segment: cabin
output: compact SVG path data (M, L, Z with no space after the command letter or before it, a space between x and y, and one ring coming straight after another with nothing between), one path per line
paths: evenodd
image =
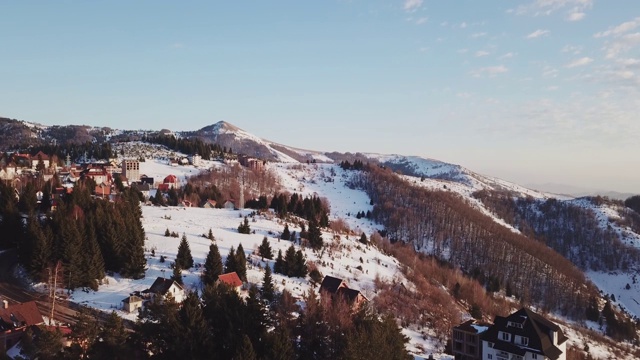
M368 302L368 299L358 290L349 288L346 282L342 279L326 275L323 280L320 287L320 294L323 295L329 296L334 300L341 299L347 302L355 310L359 309L364 303Z
M129 313L132 313L143 307L143 299L135 295L132 295L122 300L123 306L123 310Z
M215 209L217 204L218 203L214 200L209 199L205 201L202 206L204 208L211 209Z
M180 303L183 301L186 296L184 288L179 284L172 279L167 279L158 277L154 282L150 288L142 291L143 296L152 301L156 296L161 296L164 300L167 296L171 295L175 301L175 302Z
M232 273L228 273L219 275L217 283L221 283L231 287L235 289L238 293L240 292L243 284L242 280L239 277L236 272L230 272Z
M226 200L223 206L224 209L232 210L236 209L235 201L232 198L231 200Z

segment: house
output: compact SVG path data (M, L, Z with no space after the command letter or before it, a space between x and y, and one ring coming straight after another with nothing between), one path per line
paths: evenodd
M109 198L111 194L111 186L109 185L104 184L100 184L95 186L94 193L96 197L105 198Z
M236 202L232 199L225 201L225 202L223 206L226 209L232 210L236 208L235 203Z
M358 290L349 288L346 282L342 279L330 276L325 276L320 287L320 293L328 295L333 299L341 299L350 304L352 308L356 309L369 300Z
M488 329L489 326L477 325L473 319L465 322L453 328L452 337L452 350L455 360L482 360L482 350L480 336L483 333Z
M122 300L123 304L123 310L132 313L141 308L142 308L143 304L143 299L135 295L132 295Z
M141 192L144 198L145 199L149 199L150 191L150 185L147 183L133 183L132 186L132 188L136 189Z
M44 320L37 306L35 301L18 304L10 305L7 300L3 300L0 309L0 348L8 349L18 342L28 327L44 324Z
M143 291L144 296L150 299L152 299L158 296L165 298L170 294L177 303L181 303L186 296L184 288L179 284L173 280L164 278L158 277L154 282L150 288Z
M149 185L151 188L154 184L154 177L145 175L141 175L139 179L140 183L145 184L145 183Z
M225 284L233 288L237 291L239 292L240 291L243 284L241 279L239 277L236 272L230 272L232 273L228 273L219 275L218 280L219 281L216 282Z
M203 208L214 209L216 208L217 202L214 200L209 199L205 201L202 206Z
M31 168L35 171L40 161L42 160L45 169L50 167L50 160L49 156L45 154L41 151L40 151L35 155L30 157L31 164Z
M480 335L482 343L482 359L501 360L566 360L566 346L568 338L563 333L559 326L527 308L523 308L507 317L496 316L494 324Z
M165 183L168 188L174 187L172 188L177 189L180 187L180 184L177 177L175 175L171 174L164 178L163 183L164 185Z

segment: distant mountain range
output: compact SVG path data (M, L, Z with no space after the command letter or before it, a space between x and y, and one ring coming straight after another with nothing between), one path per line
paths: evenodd
M360 160L364 162L374 161L407 175L448 180L462 183L466 185L483 184L475 187L508 190L544 198L545 193L576 197L599 195L617 199L625 199L634 194L580 188L574 186L550 183L544 184L528 184L528 188L538 190L533 191L521 186L495 178L478 174L460 166L439 161L415 156L371 154L373 153L352 153L322 152L291 147L258 137L228 122L221 121L194 131L175 132L167 129L157 130L125 130L106 127L94 127L83 125L60 125L48 126L30 122L0 117L0 151L12 150L47 144L77 144L89 142L110 142L139 140L145 135L171 134L181 138L196 138L208 143L214 143L231 150L237 154L242 154L269 161L292 163L299 162L312 162L329 163Z

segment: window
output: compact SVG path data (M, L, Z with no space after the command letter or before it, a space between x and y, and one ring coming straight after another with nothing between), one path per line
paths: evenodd
M500 332L499 335L500 339L504 341L510 341L510 334L505 332Z
M454 331L454 338L457 340L463 341L464 339L464 333L463 333L459 331Z
M509 321L507 325L507 326L512 327L520 328L521 330L523 327L523 325L521 323L517 323L515 322Z
M488 354L487 357L488 360L489 360L493 359L493 355L492 354Z
M528 339L529 338L516 335L515 338L515 343L520 345L527 346L528 344Z
M532 354L532 359L537 359L537 354Z

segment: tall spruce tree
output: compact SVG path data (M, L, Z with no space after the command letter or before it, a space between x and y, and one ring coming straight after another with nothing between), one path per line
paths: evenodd
M280 238L283 240L290 240L291 235L290 232L288 225L289 224L285 224L285 226Z
M205 261L202 277L202 281L205 286L209 285L213 285L218 279L219 275L221 275L223 271L223 266L220 253L218 248L216 244L212 243L209 248L209 252Z
M278 250L278 254L276 258L276 260L274 264L274 272L277 273L284 274L284 261L281 250Z
M295 264L293 267L292 275L291 276L299 277L303 278L306 277L308 270L307 271L306 259L304 255L300 249L296 253L295 260Z
M262 297L270 302L274 301L275 295L275 288L273 282L271 268L268 263L265 269L265 273L263 278L263 282L261 292Z
M263 239L261 244L258 249L259 253L260 256L264 259L273 259L273 253L266 235Z
M230 249L229 253L225 261L225 267L224 272L227 273L233 272L237 272L236 254L233 245Z
M237 248L235 256L236 258L236 272L239 277L243 282L247 282L247 263L246 256L243 249L242 244L239 244L238 248Z
M293 245L292 245L286 250L285 254L283 266L283 274L289 276L295 276L296 264L296 253L295 249Z
M323 240L322 235L320 229L316 220L312 218L309 222L309 226L308 237L309 244L314 250L318 250L322 248L323 244Z
M171 275L171 279L177 282L178 284L183 285L182 270L180 264L176 263L174 263L172 277Z
M193 267L194 261L191 252L189 244L187 240L186 234L183 234L181 241L179 245L177 254L176 259L176 264L179 264L182 269L189 269Z

